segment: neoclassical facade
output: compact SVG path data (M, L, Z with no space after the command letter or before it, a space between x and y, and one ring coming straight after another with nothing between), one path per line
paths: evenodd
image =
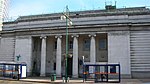
M114 63L119 63L121 66L121 77L127 78L150 77L150 51L149 53L150 47L150 10L144 7L139 7L135 8L127 8L112 10L94 10L84 11L70 12L70 17L73 23L72 27L68 27L69 32L68 50L69 54L68 59L68 75L74 77L82 77L82 56L86 57L85 58L85 63L99 64ZM62 13L52 13L54 14L49 14L26 16L22 16L14 21L10 22L4 22L3 30L0 34L1 39L0 40L0 61L17 61L15 57L20 55L19 62L25 62L27 65L27 71L29 76L48 76L53 73L56 73L57 77L60 77L65 74L65 63L66 29L66 22L60 19Z

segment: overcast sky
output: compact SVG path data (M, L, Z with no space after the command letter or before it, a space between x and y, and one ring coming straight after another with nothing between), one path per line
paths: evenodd
M105 7L105 2L107 2L107 4L111 4L111 1L113 6L115 3L115 1L117 2L117 8L130 7L148 6L150 6L150 0L15 0L10 0L11 2L10 1L9 13L9 17L14 17L28 15L41 14L50 13L63 12L64 9L65 11L65 6L68 5L70 11L78 11L87 10L100 9L104 9Z

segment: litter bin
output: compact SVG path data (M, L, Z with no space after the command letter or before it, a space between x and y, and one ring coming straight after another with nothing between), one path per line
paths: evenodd
M55 81L56 79L56 74L52 74L51 77L51 81Z

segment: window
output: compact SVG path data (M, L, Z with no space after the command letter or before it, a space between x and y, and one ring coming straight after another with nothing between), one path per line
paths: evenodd
M105 39L100 39L99 42L99 49L107 49L107 40Z
M73 49L73 41L69 41L69 49Z
M90 50L90 39L86 39L84 40L83 49L86 50Z
M34 37L33 40L33 52L36 52L41 50L41 43L42 41L36 37Z
M33 49L33 51L37 51L37 47L38 43L34 40Z

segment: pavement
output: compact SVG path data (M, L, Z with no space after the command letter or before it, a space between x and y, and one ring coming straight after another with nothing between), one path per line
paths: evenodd
M0 79L0 84L51 84L49 83L56 84L64 84L64 80L63 82L62 78L58 78L54 81L51 81L50 77L28 77L24 79L20 79L19 81L15 79L1 78ZM113 83L99 82L102 84L150 84L150 79L121 79L121 82L119 83ZM84 83L83 82L82 78L77 78L75 79L71 78L68 83L75 84L91 84L95 84L93 80L84 82ZM97 82L96 84L98 84Z

